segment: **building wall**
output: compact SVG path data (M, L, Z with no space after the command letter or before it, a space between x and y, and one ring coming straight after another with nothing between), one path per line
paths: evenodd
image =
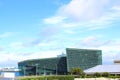
M102 63L102 51L100 50L82 49L71 48L67 48L66 50L67 56L67 68L68 72L69 72L71 68L78 67L82 68L84 70L90 68L91 68L97 65L101 65Z
M120 60L114 60L114 64L116 64L120 65Z
M39 59L29 60L23 61L18 63L19 68L23 71L20 72L21 75L35 75L50 74L66 74L67 70L66 57L55 57L57 58L53 58Z
M21 69L20 75L35 75L50 74L67 74L65 73L70 72L70 69L75 67L79 67L83 69L84 70L90 68L91 68L97 65L101 65L102 63L102 52L101 50L97 50L81 49L71 48L67 48L66 51L66 57L61 57L51 58L39 59L27 60L19 62L18 65L19 69Z

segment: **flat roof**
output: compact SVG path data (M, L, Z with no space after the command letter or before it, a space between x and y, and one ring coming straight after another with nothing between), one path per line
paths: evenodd
M120 74L120 65L116 64L117 65L113 64L115 65L99 65L92 68L90 68L86 70L84 70L85 73L90 74L98 72L99 73L107 72L113 74Z
M120 63L120 60L114 60L114 63Z
M65 49L74 50L84 50L95 51L101 51L103 50L95 49L87 49L75 48L67 48Z

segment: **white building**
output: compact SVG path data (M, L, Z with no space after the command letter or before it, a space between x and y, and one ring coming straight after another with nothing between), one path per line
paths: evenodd
M92 68L90 68L86 70L83 71L87 74L101 73L107 72L111 74L118 75L120 75L120 65L116 65L114 64L112 65L99 65Z
M4 67L6 68L2 68L0 69L1 75L0 76L0 80L14 80L14 79L16 75L16 73L19 73L19 69L12 67Z

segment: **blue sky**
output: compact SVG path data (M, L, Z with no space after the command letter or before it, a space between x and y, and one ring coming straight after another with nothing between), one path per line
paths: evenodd
M72 48L91 49L98 49L102 50L103 54L103 64L113 64L113 60L118 59L120 59L120 36L119 38L120 30L120 0L98 0L100 1L94 0L33 0L0 0L0 54L1 58L0 61L0 65L1 67L8 66L17 66L17 62L22 61L28 59L42 58L55 57L63 52L64 54L66 48Z

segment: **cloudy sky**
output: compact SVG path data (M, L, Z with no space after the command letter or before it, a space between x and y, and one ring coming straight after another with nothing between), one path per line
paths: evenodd
M65 53L65 49L68 48L95 49L99 49L102 50L103 56L103 64L113 64L113 60L116 59L120 59L120 5L120 0L0 0L0 67L9 66L17 66L17 62L22 61L28 59L42 58L55 57L61 53Z

